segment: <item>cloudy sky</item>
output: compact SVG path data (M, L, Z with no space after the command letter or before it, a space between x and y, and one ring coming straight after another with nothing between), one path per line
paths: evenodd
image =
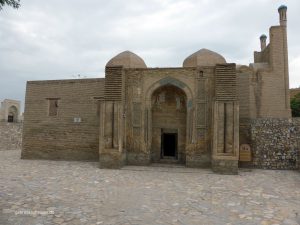
M17 10L6 7L0 12L0 99L9 98L24 101L26 80L67 79L75 78L79 74L83 77L103 77L105 64L111 58L120 52L127 50L133 51L144 59L148 67L176 67L181 66L184 59L194 52L202 48L207 48L217 52L224 56L228 62L247 65L253 61L253 51L260 49L259 36L264 33L268 35L269 26L279 24L277 9L282 3L288 6L288 28L290 79L290 87L300 87L300 0L294 0L178 0L65 0L21 0L21 7Z

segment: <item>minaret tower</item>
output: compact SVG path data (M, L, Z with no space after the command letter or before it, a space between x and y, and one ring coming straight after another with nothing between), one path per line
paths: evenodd
M287 24L287 6L283 5L281 5L278 9L278 10L280 17L280 26L285 26L286 28Z
M281 5L278 9L280 21L280 26L282 30L283 38L284 62L284 73L285 91L286 98L285 105L287 110L290 110L290 103L289 84L289 76L288 59L288 55L287 36L287 6L283 5Z
M261 50L262 51L266 48L266 44L267 36L264 34L260 36Z

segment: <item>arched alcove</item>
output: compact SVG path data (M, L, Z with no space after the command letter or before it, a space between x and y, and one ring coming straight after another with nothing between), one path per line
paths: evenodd
M151 156L152 161L171 160L175 160L184 163L185 161L186 130L187 112L187 97L184 91L180 88L171 84L167 84L158 88L153 92L151 97L152 127L152 133Z
M174 134L176 127L172 130L167 131L167 126L162 124L164 127L159 128L159 127L153 129L153 118L155 125L155 120L160 118L156 118L157 114L153 116L153 111L152 109L154 105L154 110L156 110L154 104L155 102L155 97L157 94L165 89L172 91L179 94L179 96L184 96L185 103L181 102L180 104L185 107L185 128L181 127L177 134L177 138L180 142L177 147L177 152L178 152L176 160L181 163L185 163L186 160L185 153L186 146L191 143L192 138L191 120L193 109L193 94L190 87L182 81L172 77L166 77L152 83L147 89L145 93L146 113L146 118L145 125L147 129L145 131L146 143L145 143L148 150L151 155L151 162L161 161L161 142L162 144L161 136L163 132L169 132ZM173 127L176 124L172 124ZM174 98L173 101L174 104ZM183 111L180 112L183 113Z
M7 122L17 122L18 118L18 110L16 106L10 106L8 110Z

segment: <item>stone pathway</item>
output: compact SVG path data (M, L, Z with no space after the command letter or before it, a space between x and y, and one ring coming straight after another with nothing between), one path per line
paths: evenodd
M240 170L239 175L217 175L208 170L177 167L142 167L128 166L121 170L111 170L99 169L97 162L80 162L20 160L20 151L0 151L0 224L33 225L49 224L96 225L100 224L107 225L151 225L168 224L172 225L207 224L255 224L268 225L282 224L293 225L300 224L300 173L296 171L246 170Z

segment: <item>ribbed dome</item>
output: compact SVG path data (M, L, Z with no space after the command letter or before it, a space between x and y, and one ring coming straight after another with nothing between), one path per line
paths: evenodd
M134 53L129 51L125 51L121 53L112 58L106 65L106 67L120 66L124 66L124 68L147 68L147 67L143 59Z
M202 49L194 53L185 59L183 63L183 67L188 67L207 66L214 66L217 64L227 63L224 57L217 53L209 50L207 49Z

